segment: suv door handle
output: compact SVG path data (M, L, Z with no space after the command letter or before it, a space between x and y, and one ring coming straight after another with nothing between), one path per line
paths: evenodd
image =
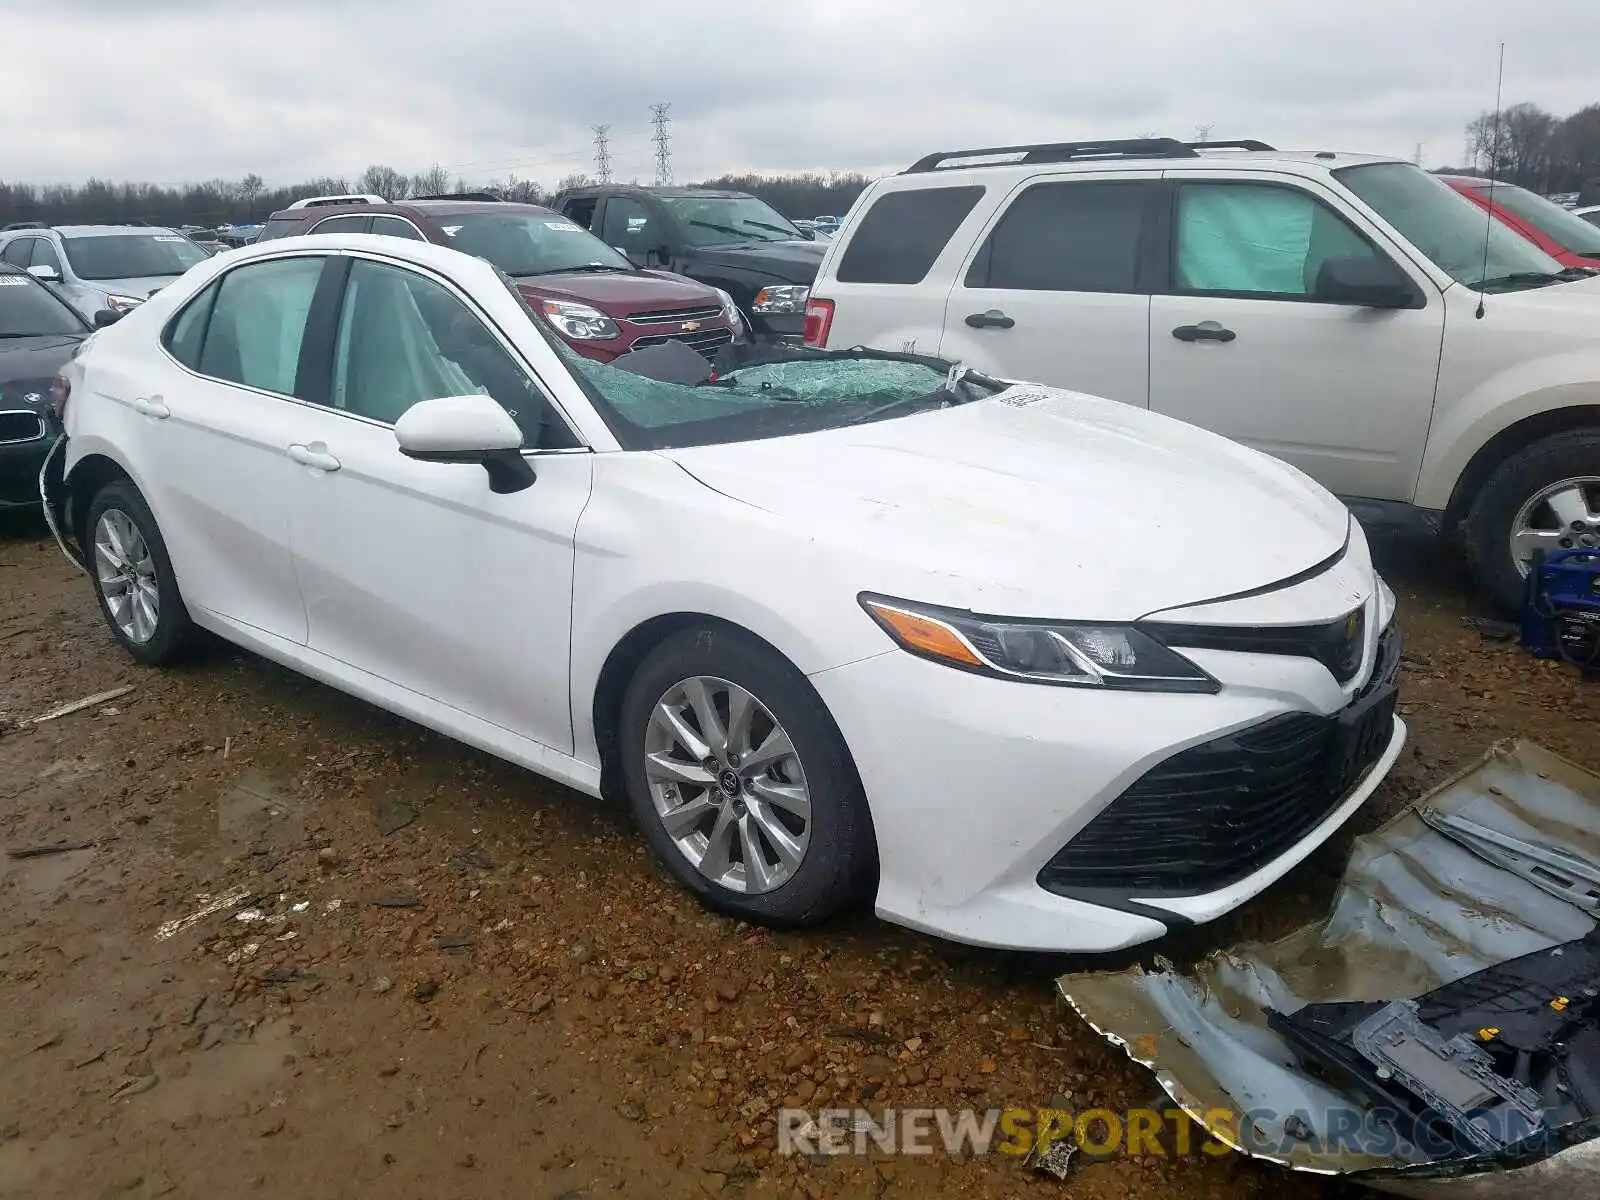
M1214 321L1205 321L1198 324L1181 326L1172 329L1172 335L1177 339L1188 342L1205 341L1230 342L1236 338L1236 333Z
M985 312L969 314L965 318L965 323L969 326L975 328L984 328L988 327L1006 329L1014 328L1015 320L1000 310L992 309Z
M288 448L288 455L294 462L319 470L329 472L339 470L342 464L339 459L328 453L321 443L316 443L317 448L303 444L291 444Z
M137 397L132 402L132 406L137 413L158 419L165 419L170 417L171 413L162 396L158 395L153 395L148 397Z

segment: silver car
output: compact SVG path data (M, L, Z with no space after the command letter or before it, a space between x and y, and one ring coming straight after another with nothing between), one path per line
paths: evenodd
M14 228L0 233L0 261L23 268L50 287L89 320L101 309L124 313L207 257L207 252L179 232L165 228L119 225L63 225Z

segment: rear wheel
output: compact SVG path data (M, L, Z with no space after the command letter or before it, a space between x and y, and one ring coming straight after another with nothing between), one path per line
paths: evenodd
M101 609L115 639L138 661L155 666L179 657L190 643L193 631L159 527L138 489L128 480L116 480L97 492L87 512L85 553Z
M862 788L842 738L805 678L763 643L735 631L709 628L676 634L656 648L638 668L624 699L620 731L624 774L630 801L645 837L668 870L711 907L755 922L790 926L817 923L859 898L873 870L874 846Z
M1600 429L1582 429L1549 436L1508 457L1492 473L1470 506L1464 528L1467 556L1480 587L1502 609L1510 613L1520 606L1529 563L1536 550L1549 552L1570 548L1600 548Z

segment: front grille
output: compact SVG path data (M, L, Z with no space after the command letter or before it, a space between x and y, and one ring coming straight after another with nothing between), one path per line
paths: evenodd
M1285 714L1176 754L1151 770L1117 798L1052 858L1037 877L1041 887L1064 895L1099 891L1143 896L1188 895L1216 891L1249 876L1289 850L1345 800L1382 755L1390 740L1401 646L1398 631L1392 624L1381 636L1373 676L1343 712L1327 717L1304 713Z
M701 322L720 319L723 309L719 306L701 307L682 310L656 311L629 314L625 319L634 324L645 325L680 324L687 321L696 320Z
M696 350L709 360L714 358L718 350L731 343L733 335L732 330L727 328L721 328L686 334L670 335L651 335L640 338L633 342L629 349L640 349L673 341L680 341Z
M1345 616L1324 624L1284 627L1193 626L1175 623L1152 624L1145 626L1165 644L1176 647L1262 653L1311 658L1325 665L1341 684L1348 683L1360 669L1365 641L1365 618L1363 609L1356 609Z
M28 410L0 411L0 443L10 443L23 442L41 439L46 436L47 428L44 419L36 413Z

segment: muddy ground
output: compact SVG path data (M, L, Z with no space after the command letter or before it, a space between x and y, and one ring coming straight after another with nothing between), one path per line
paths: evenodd
M1268 1197L1284 1179L1231 1155L1078 1163L1068 1184L1033 1177L1012 1157L811 1160L777 1154L772 1119L778 1105L1037 1106L1070 1092L1072 1105L1140 1106L1156 1094L1151 1081L1061 1009L1050 982L1068 961L957 948L859 917L811 936L777 935L707 915L655 870L625 816L244 654L224 650L180 671L141 670L114 648L87 587L31 522L0 526L0 710L14 722L84 696L130 686L129 694L0 740L0 1195L62 1197L331 1197L870 1196ZM1379 543L1381 563L1402 597L1411 742L1399 769L1349 832L1365 829L1501 737L1522 734L1589 767L1600 768L1600 688L1463 626L1474 605L1453 560L1417 544ZM1342 866L1343 838L1232 920L1152 950L1189 958L1221 940L1280 932L1321 912ZM1333 1197L1337 1188L1297 1179L1295 1195ZM30 848L85 847L22 858Z

